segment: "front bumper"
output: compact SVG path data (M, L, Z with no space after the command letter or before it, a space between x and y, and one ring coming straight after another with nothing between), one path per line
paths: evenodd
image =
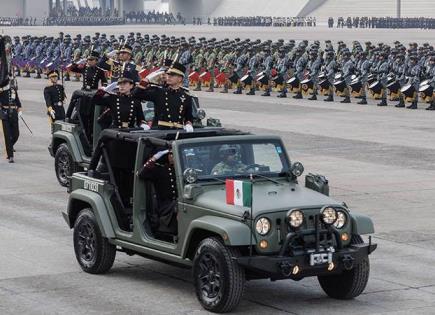
M331 252L333 268L329 270L327 268L332 266L329 262L315 265L310 264L310 256L312 252L304 250L292 253L291 256L283 256L279 255L271 256L247 256L236 258L237 262L246 269L250 270L263 277L270 278L273 280L286 278L298 280L306 277L341 273L346 270L349 270L359 263L376 249L378 244L369 243L355 244L348 247ZM295 269L299 272L294 273Z

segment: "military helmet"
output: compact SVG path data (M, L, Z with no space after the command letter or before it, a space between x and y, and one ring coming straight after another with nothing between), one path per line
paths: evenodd
M223 144L219 149L219 154L221 158L223 158L228 156L235 155L238 153L239 153L239 148L237 145L233 145Z

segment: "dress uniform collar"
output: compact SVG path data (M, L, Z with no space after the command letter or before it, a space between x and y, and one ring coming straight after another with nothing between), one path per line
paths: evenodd
M173 93L177 93L181 91L182 90L181 87L176 88L168 87L168 91Z

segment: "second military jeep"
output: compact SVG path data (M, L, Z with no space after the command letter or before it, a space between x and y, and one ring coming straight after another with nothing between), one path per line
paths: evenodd
M103 129L99 121L102 115L104 108L100 106L95 106L93 100L96 90L88 91L83 91L79 90L75 92L78 96L77 106L74 111L71 118L68 122L56 121L52 127L52 137L51 142L48 148L50 154L54 159L55 174L60 185L67 187L70 182L70 178L73 173L86 169L90 162L91 156L100 134ZM193 128L202 128L205 126L220 126L220 120L212 118L206 118L206 113L199 105L199 101L197 97L193 95L193 115L194 119L193 124ZM151 102L143 102L142 106L145 118L147 122L151 122L154 117L154 104Z
M297 182L304 169L301 163L291 163L281 139L276 136L258 136L238 131L219 128L205 128L191 133L168 131L135 131L107 130L103 131L87 172L75 173L72 177L68 206L63 215L69 227L74 229L73 236L75 254L79 264L85 272L96 274L105 273L112 267L117 251L139 255L193 269L193 280L197 297L204 308L213 312L229 312L237 306L242 297L246 280L263 279L279 280L284 279L300 280L305 277L316 276L323 290L332 298L350 299L362 294L369 279L369 256L376 248L369 237L368 242L363 241L362 235L374 233L373 223L368 217L350 211L346 204L330 198L328 184L323 176L307 174L305 186ZM152 155L166 149L172 150L178 196L175 207L178 232L164 236L150 224L150 216L157 207L153 182L140 179L136 174ZM232 202L242 193L251 199L239 198L237 202Z

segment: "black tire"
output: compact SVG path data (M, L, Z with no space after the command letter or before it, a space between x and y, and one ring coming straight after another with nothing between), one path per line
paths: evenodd
M354 298L360 295L364 290L368 282L370 270L369 258L365 257L359 264L355 265L353 269L345 271L342 274L329 276L319 276L318 278L320 285L324 291L329 297L337 299L345 300ZM358 235L353 235L351 242L353 244L359 244L363 243L363 239Z
M73 235L74 249L77 260L83 270L88 273L95 274L107 273L113 265L116 254L116 246L109 243L107 239L102 236L101 232L92 209L82 209L75 222Z
M217 237L211 237L203 240L197 248L193 262L193 271L194 283L197 297L202 306L207 310L212 312L221 313L229 312L235 308L239 303L243 295L245 286L245 271L232 257L239 257L240 253L238 249L225 246Z
M80 167L74 161L72 156L66 143L62 143L57 149L55 155L55 171L57 179L60 185L64 187L68 187L70 182L70 178L73 173L80 171Z

